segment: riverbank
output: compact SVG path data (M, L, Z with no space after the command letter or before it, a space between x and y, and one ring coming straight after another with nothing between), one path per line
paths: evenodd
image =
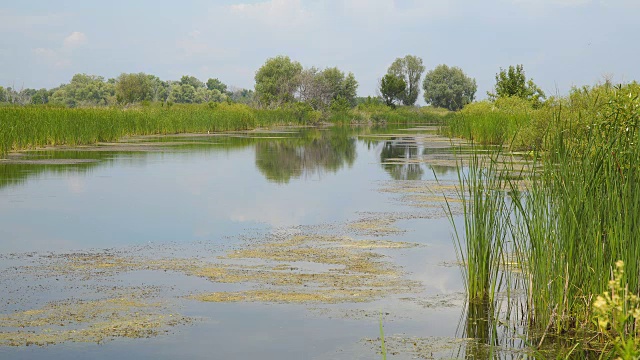
M536 109L525 101L514 98L474 104L454 116L447 133L468 138L479 144L501 144L494 153L478 149L468 171L460 171L460 192L464 202L465 223L457 237L470 306L485 323L484 334L487 344L499 343L498 329L506 331L523 326L521 337L525 338L531 350L542 356L580 356L586 358L636 358L640 353L637 325L640 320L640 305L637 300L640 290L640 268L637 262L640 251L640 229L634 225L640 223L640 181L637 165L640 160L640 85L634 83L616 87L604 85L573 90L568 97L553 99ZM501 166L504 149L526 150L532 165L524 171ZM519 314L511 313L512 308L525 309ZM521 179L528 179L523 189Z
M376 123L405 123L409 122L436 123L442 122L449 112L434 109L402 108L394 110L382 105L373 104L360 106L349 110L324 114L303 104L275 109L258 109L243 104L211 103L207 104L175 105L171 106L160 104L141 105L130 107L107 107L73 108L42 106L8 106L0 107L0 158L6 157L7 152L47 146L66 145L73 146L116 141L126 136L162 134L195 133L206 133L254 129L285 125L310 125L325 122L336 124Z

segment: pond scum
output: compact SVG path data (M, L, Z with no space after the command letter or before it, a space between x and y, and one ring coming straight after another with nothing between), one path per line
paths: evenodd
M122 273L138 271L158 271L200 277L219 284L239 284L243 290L187 294L177 299L207 302L258 302L312 304L324 304L368 302L393 294L415 293L423 286L418 282L406 279L401 269L374 250L412 248L415 244L382 240L357 240L350 237L313 234L285 235L272 235L261 241L210 260L195 258L152 258L119 252L99 252L40 255L36 264L19 268L16 275L43 280L64 278L74 283L80 281L91 284L101 280L108 280ZM168 331L170 327L188 323L194 320L177 314L172 301L159 301L153 289L113 287L111 292L94 299L51 302L41 307L0 315L0 346L44 345L65 342L102 342L120 337L151 337Z
M468 293L470 319L466 336L484 339L485 343L498 349L515 337L523 340L534 357L608 358L637 359L640 354L640 310L637 299L640 292L640 172L640 133L637 128L640 117L640 85L631 85L575 90L568 99L559 99L556 105L532 115L553 114L551 120L524 118L520 130L525 131L533 124L547 123L547 127L538 130L543 141L532 145L533 166L527 170L519 169L517 178L526 177L530 179L524 189L512 180L514 171L499 165L498 153L487 157L476 154L468 172L459 171L459 191L463 201L465 224L457 233L458 249ZM480 115L465 114L464 125L473 128L475 118L484 130L476 129L476 137L502 139L509 131L514 139L520 136L505 123L506 110L495 109ZM501 134L489 137L492 127Z

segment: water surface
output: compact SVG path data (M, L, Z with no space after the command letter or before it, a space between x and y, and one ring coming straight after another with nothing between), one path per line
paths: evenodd
M0 268L3 278L0 313L8 314L40 307L55 300L100 299L108 288L154 288L155 296L171 303L171 311L194 320L188 324L169 327L168 332L146 338L113 338L99 344L69 341L45 346L0 346L1 359L159 358L365 359L376 358L379 314L383 314L385 333L392 343L424 338L435 353L454 357L461 349L452 341L459 333L463 290L451 240L451 228L442 208L442 194L428 194L425 189L438 178L444 184L458 178L450 158L449 143L433 137L433 129L404 127L396 128L359 128L287 129L219 135L188 135L126 139L121 145L25 152L0 163ZM356 239L413 243L418 247L374 250L401 268L406 279L421 284L413 290L355 303L199 302L186 296L206 291L238 291L248 284L218 283L182 272L136 269L81 279L70 276L50 277L20 270L79 253L112 254L215 261L240 248L250 248L273 236L289 236L299 234L342 236ZM398 360L418 356L410 346L396 344ZM388 218L391 229L380 230L380 221ZM256 267L269 263L255 260ZM301 262L295 267L315 266Z

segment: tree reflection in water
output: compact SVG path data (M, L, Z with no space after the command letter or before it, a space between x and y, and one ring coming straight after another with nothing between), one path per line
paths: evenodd
M413 138L407 137L408 138L399 137L384 142L380 155L380 160L384 169L389 173L394 180L419 180L423 177L424 171L420 163L407 161L412 159L416 160L419 152L418 147Z
M263 175L271 181L279 183L287 183L292 179L320 175L324 172L330 172L335 173L346 165L351 167L356 160L356 141L347 130L336 129L334 130L320 130L310 131L300 138L281 139L256 143L256 166Z

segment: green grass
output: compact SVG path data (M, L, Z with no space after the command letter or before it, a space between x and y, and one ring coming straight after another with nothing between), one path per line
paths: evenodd
M323 115L309 107L294 105L277 109L257 109L241 104L213 104L160 106L156 104L123 108L117 107L71 108L48 106L0 106L0 159L10 151L55 145L79 145L115 141L125 136L138 135L215 132L251 129L282 125L302 125L315 124L324 120L339 124L379 122L392 123L433 122L443 118L443 113L437 110L410 108L403 108L392 110L385 106L360 107L349 111L332 113Z
M573 351L578 348L607 352L606 344L595 345L590 343L597 332L592 311L595 297L608 289L614 264L621 259L626 266L624 282L633 296L640 295L640 171L640 132L638 128L640 117L640 86L632 84L614 88L582 89L545 110L534 110L516 126L502 110L486 109L490 114L477 114L462 122L474 134L488 134L485 139L505 140L518 138L519 133L530 127L535 116L551 116L540 122L546 124L529 140L541 138L537 144L529 144L534 151L534 165L528 174L528 186L523 190L518 180L500 181L503 177L493 160L483 163L473 159L467 172L460 171L460 187L468 199L464 200L465 236L458 236L457 246L463 257L463 272L470 300L492 299L502 283L512 290L517 286L523 289L522 306L526 311L527 343L539 344L562 338L562 346ZM500 276L500 262L508 256L515 256L518 272L509 272L507 281Z

